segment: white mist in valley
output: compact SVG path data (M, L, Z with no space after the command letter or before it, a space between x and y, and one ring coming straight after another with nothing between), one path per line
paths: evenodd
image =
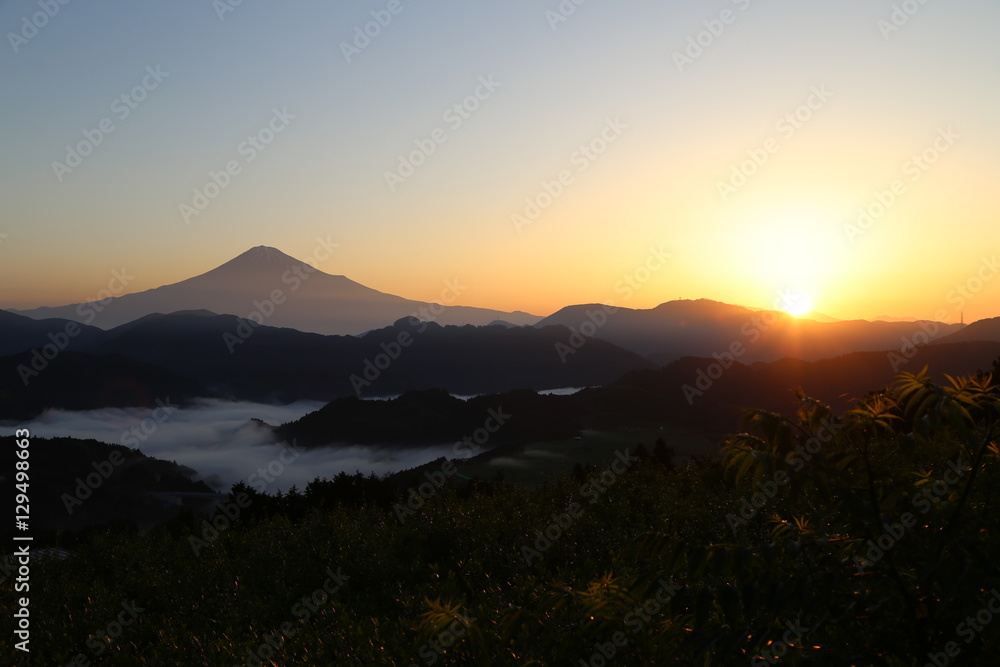
M418 466L443 456L453 456L453 443L419 446L338 444L306 450L292 451L277 441L269 429L260 427L250 420L259 419L273 426L293 421L324 406L321 402L304 401L283 405L204 400L186 408L133 408L80 411L50 410L17 428L28 428L35 437L74 437L130 446L149 456L179 463L195 470L198 478L217 491L226 491L236 482L253 480L255 488L270 493L296 486L301 490L316 477L330 478L340 472L381 475Z

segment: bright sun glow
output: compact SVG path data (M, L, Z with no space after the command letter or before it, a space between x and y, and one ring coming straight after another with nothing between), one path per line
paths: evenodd
M782 310L793 316L798 317L807 314L813 310L812 299L807 295L800 293L792 293L787 296L781 306Z
M839 228L836 216L820 207L800 202L788 202L781 208L773 208L742 217L742 232L734 245L735 259L733 263L757 290L757 302L766 307L800 317L816 310L816 295L827 295L834 284L837 273L841 242L835 233Z

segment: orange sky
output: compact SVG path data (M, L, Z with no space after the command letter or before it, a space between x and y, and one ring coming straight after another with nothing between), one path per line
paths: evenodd
M19 94L3 100L9 135L0 163L5 213L0 224L0 308L57 305L94 298L123 266L133 275L128 291L152 288L209 270L255 245L270 245L305 260L327 236L340 246L323 270L411 299L435 300L449 278L469 286L457 303L546 315L568 304L597 301L644 309L675 298L707 298L764 309L792 291L835 318L901 316L965 321L1000 315L1000 281L994 279L995 184L1000 178L1000 96L993 84L1000 48L992 29L1000 20L996 3L926 4L898 30L885 28L890 9L860 0L817 4L785 0L720 2L715 8L694 2L585 3L565 22L552 23L538 2L516 0L494 6L408 5L372 43L348 59L339 45L370 19L367 7L324 3L297 9L246 4L220 22L210 8L141 6L121 1L78 8L73 19L54 20L17 51L4 76ZM0 25L19 26L23 7L0 6ZM723 8L733 12L719 35L705 33ZM104 47L122 34L142 35L113 51ZM653 252L671 256L653 271L646 266ZM66 172L75 150L89 153Z

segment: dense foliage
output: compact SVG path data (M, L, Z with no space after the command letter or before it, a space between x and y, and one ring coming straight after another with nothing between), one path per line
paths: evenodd
M211 525L192 516L140 535L113 530L90 537L66 561L46 560L32 566L32 653L11 658L16 665L446 665L738 665L742 664L887 665L1000 665L1000 570L996 502L1000 456L995 436L1000 397L988 376L958 379L940 387L923 374L910 374L841 415L804 396L795 419L761 411L748 412L746 430L725 442L721 458L673 467L661 458L621 451L608 465L528 491L500 482L439 489L428 477L424 494L390 492L374 478L345 476L277 497L260 495L241 485ZM6 580L0 603L5 618L14 612L11 579ZM13 639L5 638L2 650L13 654Z

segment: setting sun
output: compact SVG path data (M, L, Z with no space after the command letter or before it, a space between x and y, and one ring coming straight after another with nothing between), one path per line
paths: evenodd
M782 296L778 306L785 312L795 317L799 317L805 315L813 310L813 303L811 297L806 294L795 292L791 292Z

